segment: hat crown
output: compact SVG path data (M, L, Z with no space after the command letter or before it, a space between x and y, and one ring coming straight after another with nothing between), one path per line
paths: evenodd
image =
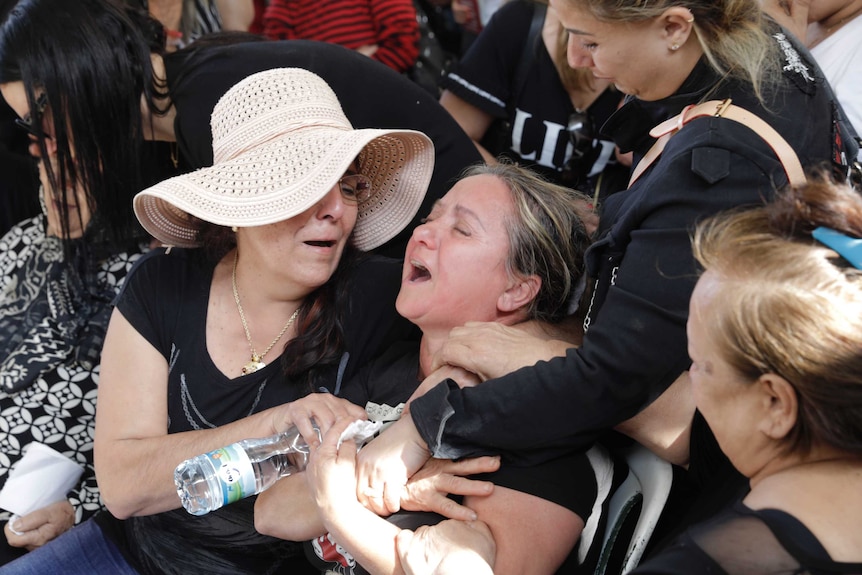
M326 82L316 75L304 69L287 68L269 70L251 76L238 83L225 93L214 108L211 120L213 139L214 163L218 164L229 160L246 151L292 131L314 126L325 126L352 131L352 126L345 115L336 95Z

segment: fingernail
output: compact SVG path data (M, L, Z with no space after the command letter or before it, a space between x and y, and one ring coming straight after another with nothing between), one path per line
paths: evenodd
M18 516L14 515L9 519L8 525L9 523L9 528L12 533L19 536L24 535L25 531L18 531L21 529L19 520Z

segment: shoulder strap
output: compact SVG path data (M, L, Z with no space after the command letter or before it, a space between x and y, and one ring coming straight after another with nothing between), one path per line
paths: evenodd
M533 5L533 14L530 27L516 71L510 98L508 99L507 110L511 116L514 111L514 107L523 88L536 51L537 41L541 38L541 33L545 18L547 6L544 4L536 2L531 2Z
M759 135L772 149L784 167L789 182L793 185L800 185L806 183L806 176L796 153L786 140L764 120L743 108L733 105L730 98L723 100L711 100L701 104L688 106L678 115L654 127L650 132L650 136L657 138L656 142L639 162L632 173L629 183L629 187L657 160L670 138L688 122L698 117L711 116L727 118L745 125Z

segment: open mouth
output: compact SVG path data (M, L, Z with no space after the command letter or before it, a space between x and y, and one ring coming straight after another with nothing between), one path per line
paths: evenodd
M431 275L427 268L419 262L411 259L410 263L412 267L412 270L408 278L409 282L422 282L427 281L431 279Z
M308 245L315 247L319 247L330 248L335 246L336 242L332 240L326 241L309 241L303 242Z

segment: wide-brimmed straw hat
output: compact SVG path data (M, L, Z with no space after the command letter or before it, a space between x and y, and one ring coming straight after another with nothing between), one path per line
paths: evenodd
M211 118L215 165L163 181L135 195L134 212L144 228L163 244L181 247L197 247L199 223L191 217L222 226L250 227L280 222L302 213L325 197L358 156L360 172L371 181L371 197L360 203L352 242L361 250L372 250L395 236L413 219L424 197L434 166L434 146L425 134L413 130L353 129L332 89L320 77L304 69L284 68L253 74L231 88L216 104Z

